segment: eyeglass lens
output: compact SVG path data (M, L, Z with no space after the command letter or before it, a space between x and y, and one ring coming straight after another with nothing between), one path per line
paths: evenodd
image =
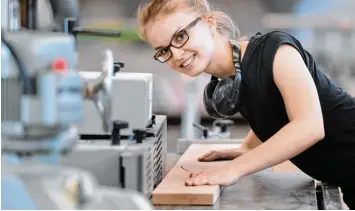
M180 48L187 42L189 38L186 32L186 30L182 30L184 31L179 32L173 39L168 47L164 48L159 51L158 52L156 56L157 58L160 62L164 62L170 58L172 54L171 49L170 51L170 46L172 46L176 48Z

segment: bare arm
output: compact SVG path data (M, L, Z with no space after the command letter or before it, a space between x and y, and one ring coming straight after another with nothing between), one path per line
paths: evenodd
M231 163L232 167L239 176L247 175L273 166L290 159L304 151L319 141L323 139L324 133L323 119L319 99L315 85L307 67L298 51L289 45L283 45L278 50L275 56L273 71L274 75L274 80L283 98L290 122L265 142L252 150L235 159Z
M251 128L250 130L245 138L243 144L242 142L242 146L250 150L255 148L261 144L263 143L260 140L255 134Z
M236 148L221 150L212 150L204 154L197 159L200 161L213 161L217 160L222 159L232 160L248 152L252 149L256 147L261 144L261 142L257 137L251 129L245 138L243 142L240 147Z

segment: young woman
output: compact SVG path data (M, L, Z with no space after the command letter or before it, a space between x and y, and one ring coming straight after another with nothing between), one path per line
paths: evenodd
M297 167L315 179L340 186L346 203L351 209L355 209L355 100L349 94L329 80L325 74L319 70L311 54L305 50L299 41L287 33L276 31L264 34L258 33L247 41L238 40L238 31L233 22L225 13L211 9L207 0L155 0L138 9L138 19L140 35L156 50L154 57L158 62L166 63L174 70L195 78L203 72L213 75L211 81L205 88L204 101L207 112L214 118L228 118L239 112L249 124L251 129L242 146L236 149L210 152L199 158L200 161L211 161L222 158L233 160L226 165L202 171L186 181L186 185L232 185L242 177L273 166L290 159Z

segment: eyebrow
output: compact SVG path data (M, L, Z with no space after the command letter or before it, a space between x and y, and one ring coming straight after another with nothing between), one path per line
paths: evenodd
M176 31L175 31L171 37L172 40L176 34L184 27L181 26L179 27L178 27ZM161 48L164 48L164 46L158 46L160 47L156 47L155 50L157 50Z

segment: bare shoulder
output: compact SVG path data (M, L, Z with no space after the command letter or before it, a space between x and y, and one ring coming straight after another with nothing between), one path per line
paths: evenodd
M316 86L310 72L298 50L292 46L287 44L279 46L274 59L273 68L273 75L274 81L280 92L284 100L289 118L291 120L301 118L308 118L315 117L315 119L321 119L321 113L320 104L317 91Z

